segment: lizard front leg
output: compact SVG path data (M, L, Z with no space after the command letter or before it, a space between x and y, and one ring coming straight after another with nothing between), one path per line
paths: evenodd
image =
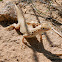
M28 43L24 42L24 40L25 38L23 36L22 43L26 45Z
M42 35L40 34L39 33L40 37L41 42L42 40Z
M24 42L24 40L27 36L27 34L26 34L24 35L23 36L22 43L26 44L28 43Z

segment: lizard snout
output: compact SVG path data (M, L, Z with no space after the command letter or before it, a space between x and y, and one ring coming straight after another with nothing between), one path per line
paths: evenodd
M47 23L43 23L42 22L41 27L42 25L41 30L43 30L44 32L50 30L51 28L51 26Z

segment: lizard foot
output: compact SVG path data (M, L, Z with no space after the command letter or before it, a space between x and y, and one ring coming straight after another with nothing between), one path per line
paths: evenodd
M58 56L62 56L62 54L54 54Z
M26 46L27 44L28 43L24 42L24 37L23 37L22 41Z

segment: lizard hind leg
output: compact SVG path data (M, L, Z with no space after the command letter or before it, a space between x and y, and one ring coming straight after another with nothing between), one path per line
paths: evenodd
M19 29L20 25L15 23L3 29L7 30L18 29Z

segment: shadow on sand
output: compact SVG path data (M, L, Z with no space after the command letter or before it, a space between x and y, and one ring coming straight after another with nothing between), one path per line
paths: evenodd
M33 50L34 54L33 52L33 55L35 62L39 62L38 59L37 54L36 56L36 52L39 52L44 54L44 56L51 60L53 62L61 62L62 60L60 57L54 54L53 54L50 52L46 50L45 49L43 45L42 40L39 42L36 37L32 37L34 38L26 38L27 42L31 45L29 46L27 43L26 45Z
M6 27L14 23L17 23L17 21L10 19L8 20L6 20L0 21L0 25L3 25L1 26Z

